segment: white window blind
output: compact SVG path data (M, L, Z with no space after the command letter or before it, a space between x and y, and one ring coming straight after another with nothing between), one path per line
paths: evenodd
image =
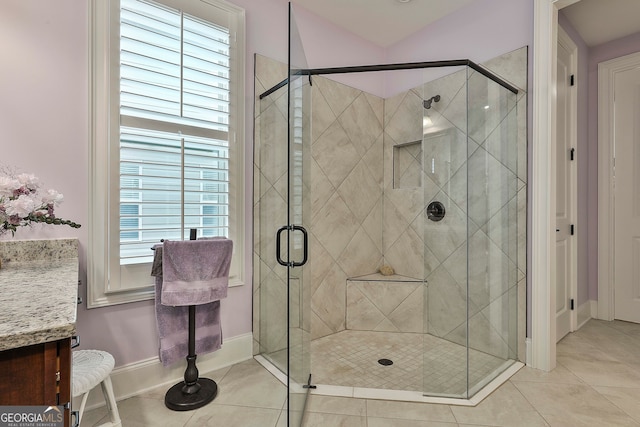
M220 26L153 2L140 0L122 0L120 22L120 253L122 264L149 262L152 257L149 247L163 239L180 240L189 236L189 229L198 228L200 236L229 236L229 132L229 30ZM137 184L139 199L135 205L130 200L131 190Z

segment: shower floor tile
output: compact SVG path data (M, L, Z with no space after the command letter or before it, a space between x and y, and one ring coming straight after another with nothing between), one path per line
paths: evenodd
M345 330L328 336L313 340L311 344L311 370L314 383L343 386L424 392L434 395L463 396L467 388L467 348L431 335L411 333L381 332ZM504 365L505 360L469 348L469 383L471 388ZM391 366L383 366L377 362L384 358L394 362Z

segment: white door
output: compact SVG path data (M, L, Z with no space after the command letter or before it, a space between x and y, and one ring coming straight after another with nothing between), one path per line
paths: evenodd
M564 32L559 27L558 42L557 83L556 158L556 341L560 340L568 333L575 329L572 300L576 301L573 283L575 279L574 263L575 249L575 224L575 184L574 180L575 160L576 153L573 149L575 131L572 95L576 88L571 86L571 79L574 74L575 46Z
M615 223L614 271L615 277L614 302L614 317L617 319L640 323L640 127L640 60L636 67L617 73L614 84L615 185Z

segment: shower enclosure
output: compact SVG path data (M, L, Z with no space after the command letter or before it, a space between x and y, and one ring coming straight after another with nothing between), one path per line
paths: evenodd
M381 389L406 400L410 395L469 399L518 360L518 283L524 279L522 206L526 199L521 167L522 144L517 144L519 89L469 60L322 69L308 69L294 23L290 22L290 67L257 55L254 172L254 353L287 376L289 425L300 425L307 392L316 386L318 393L331 384L332 393L379 398ZM333 74L357 76L361 73L385 73L385 79L416 84L385 99L332 80Z

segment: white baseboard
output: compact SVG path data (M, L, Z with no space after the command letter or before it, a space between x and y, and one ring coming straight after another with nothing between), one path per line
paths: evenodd
M598 313L598 301L596 300L590 300L590 312L591 318L597 319Z
M163 367L158 357L154 357L115 368L111 374L114 392L116 400L120 400L140 394L157 387L164 385L172 385L184 378L186 363L177 363L173 366L168 368ZM225 340L220 350L207 354L197 356L197 367L201 374L226 367L252 358L252 332L234 337ZM105 405L105 401L100 387L96 387L89 395L85 411ZM81 396L73 399L73 408L79 408Z
M585 324L594 316L594 312L597 316L597 301L589 300L579 306L577 312L577 331Z

